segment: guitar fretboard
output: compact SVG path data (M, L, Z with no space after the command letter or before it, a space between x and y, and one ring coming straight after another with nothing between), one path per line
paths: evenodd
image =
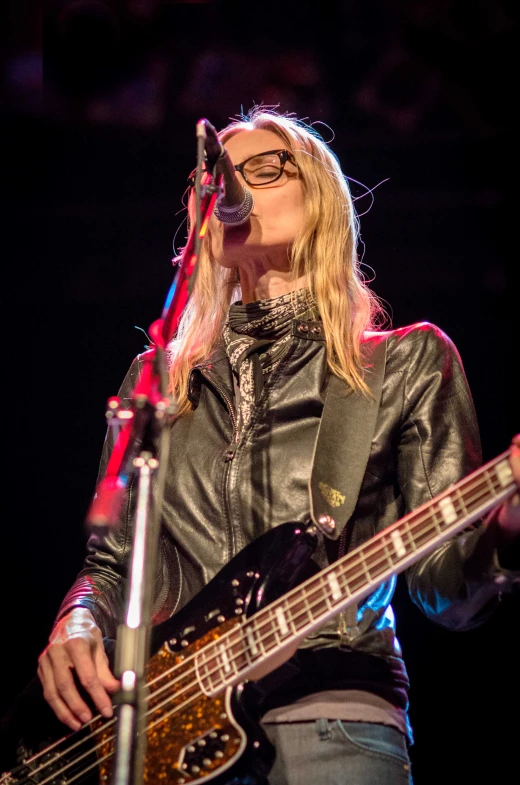
M403 570L460 530L468 526L514 492L516 486L508 460L509 450L409 514L259 612L202 649L196 656L196 669L201 686L206 694L213 695L230 685L243 680L251 670L283 647L304 637L347 606L364 598L387 578Z

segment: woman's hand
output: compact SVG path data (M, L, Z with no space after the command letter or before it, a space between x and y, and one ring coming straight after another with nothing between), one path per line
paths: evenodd
M495 517L496 536L498 559L501 566L507 569L520 570L520 433L513 437L511 449L510 463L514 478L519 488L499 509Z
M503 536L508 539L514 539L520 537L520 434L516 434L512 441L510 463L515 481L519 487L519 490L508 499L502 506L499 511L498 518L498 524Z
M109 669L108 660L103 647L102 635L90 611L84 608L75 608L60 620L52 631L48 645L39 657L38 675L42 684L45 699L49 703L59 720L74 730L78 730L82 725L92 719L92 712L79 693L74 679L73 672L103 716L111 717L113 713L111 695L121 686Z

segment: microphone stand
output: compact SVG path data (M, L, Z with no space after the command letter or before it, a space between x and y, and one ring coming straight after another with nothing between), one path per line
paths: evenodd
M121 683L121 688L115 696L116 720L115 762L111 773L113 785L139 785L143 782L146 747L146 697L145 666L148 659L153 598L153 583L163 495L169 456L169 427L178 407L167 395L166 350L178 327L179 321L194 286L201 243L217 199L223 189L223 176L214 172L218 149L208 143L206 153L206 172L202 173L202 162L206 141L206 119L197 123L198 164L196 186L196 222L190 234L164 305L161 317L149 327L152 349L146 353L142 373L132 392L130 409L123 410L117 397L109 398L107 418L110 425L115 424L119 432L103 478L98 485L85 522L92 528L105 532L117 525L123 500L131 478L137 474L137 499L125 623L118 626L116 643L115 672ZM155 472L158 477L152 494L152 479Z

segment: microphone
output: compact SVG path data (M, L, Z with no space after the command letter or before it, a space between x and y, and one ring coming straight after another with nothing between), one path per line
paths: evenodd
M216 166L216 170L223 175L224 187L224 193L219 196L214 212L217 219L223 223L237 225L244 223L249 218L254 206L253 196L250 190L241 185L228 152L219 140L215 129L208 120L203 120L206 132L205 148L208 161Z

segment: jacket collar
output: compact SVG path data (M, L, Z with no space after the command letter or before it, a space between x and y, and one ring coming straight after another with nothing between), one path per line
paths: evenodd
M196 409L199 403L202 377L207 378L217 390L224 390L227 396L233 399L234 395L234 388L231 368L228 360L224 343L218 344L208 357L193 367L188 378L188 398ZM319 321L308 321L305 314L293 320L291 327L291 333L298 338L310 341L324 341L323 324Z
M224 390L229 398L233 399L234 395L232 373L227 357L225 347L223 343L217 345L210 355L191 369L188 380L188 390L187 397L195 408L197 407L200 399L200 394L202 377L207 377L217 390Z

